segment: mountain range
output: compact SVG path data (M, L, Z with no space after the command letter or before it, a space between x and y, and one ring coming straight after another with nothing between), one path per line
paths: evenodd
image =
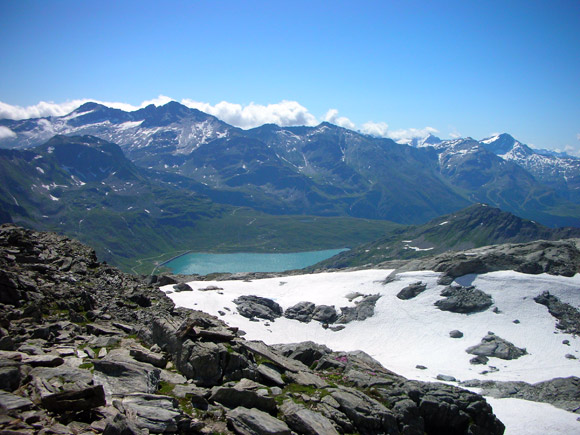
M351 247L378 239L373 246L383 249L375 259L396 256L405 258L422 253L422 249L455 249L514 241L500 231L501 237L494 235L495 228L518 228L525 242L540 237L551 239L576 234L574 230L552 231L545 227L580 226L580 158L534 151L505 133L480 141L469 138L444 141L433 136L406 145L389 139L372 137L325 122L315 127L282 127L269 124L245 131L195 109L174 102L127 112L88 102L66 116L19 120L0 120L0 125L15 133L0 140L0 221L68 234L94 246L100 258L134 271L190 249L221 251L286 251ZM444 236L436 236L427 222L482 202L511 214L481 217L482 207L468 208ZM355 263L373 257L378 251L366 247L343 254ZM489 232L470 226L470 222L488 220ZM402 240L413 240L407 249Z
M312 127L281 127L269 124L248 130L233 127L210 115L174 102L161 106L149 106L131 113L94 103L86 103L66 116L21 120L0 120L0 124L14 132L14 136L0 140L1 147L24 148L41 145L55 135L93 135L119 145L128 158L137 166L180 175L196 182L190 189L208 196L217 202L250 207L272 214L309 214L323 216L348 216L387 220L407 224L419 224L478 202L485 203L550 226L580 225L580 159L567 156L540 154L504 133L478 142L470 138L445 141L430 136L413 146L396 143L390 139L372 137L327 123Z
M138 167L126 158L119 146L93 136L55 136L42 146L21 150L0 149L0 222L16 222L25 226L67 234L94 246L101 259L134 271L150 271L153 264L188 250L283 252L306 250L313 246L319 249L353 246L366 241L370 241L399 226L387 221L374 221L347 217L273 216L247 208L215 203L205 195L195 192L200 183L178 175ZM143 263L144 269L138 267Z

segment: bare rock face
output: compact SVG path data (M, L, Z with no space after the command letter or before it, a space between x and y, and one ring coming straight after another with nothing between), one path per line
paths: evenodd
M431 270L444 273L442 274L451 280L469 274L478 274L502 270L513 270L524 273L533 274L547 273L552 275L573 276L580 271L580 251L578 239L569 239L556 241L540 241L524 243L496 245L473 249L465 252L450 252L441 254L428 258L410 261L396 271L398 273L413 270Z
M412 433L501 434L504 428L482 396L445 385L409 381L386 369L364 352L333 352L330 348L307 342L275 348L258 342L244 340L238 330L203 312L176 308L166 295L146 281L97 262L93 251L78 243L53 234L30 231L9 225L0 227L0 374L1 433L99 433L110 434L171 433L181 434L204 433L278 434L305 433ZM272 300L249 300L253 315L279 316L283 311ZM313 310L313 319L337 320L335 307L318 307ZM357 304L356 319L368 311L362 300Z
M558 320L556 326L559 329L572 334L580 334L580 311L569 304L563 303L556 297L546 291L534 298L534 301L547 307L551 315Z
M519 348L506 340L499 337L492 333L490 333L481 339L481 343L475 346L469 347L466 352L474 355L486 357L494 357L506 360L516 359L527 354L526 348Z

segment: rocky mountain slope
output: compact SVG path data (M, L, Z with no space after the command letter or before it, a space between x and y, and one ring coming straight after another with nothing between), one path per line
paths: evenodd
M542 435L548 433L565 435L579 431L580 389L579 366L580 356L580 238L567 240L496 245L392 264L387 262L374 268L290 275L278 274L235 276L205 281L189 281L176 287L169 285L162 288L178 306L201 309L247 332L246 339L262 340L292 355L295 341L312 341L347 351L362 350L390 369L411 379L422 381L441 381L469 388L492 397L495 414L506 423L506 433ZM340 360L346 364L350 357Z
M423 141L426 146L417 148L362 134L327 123L314 127L281 127L266 125L246 131L235 128L199 111L172 102L160 107L151 106L134 112L126 112L89 102L66 116L16 121L0 119L0 124L14 132L16 137L5 138L0 145L7 147L26 147L42 144L55 134L90 134L119 144L128 157L139 166L179 174L207 187L207 194L228 204L249 206L273 214L345 215L417 224L476 202L483 202L550 226L580 225L580 209L574 194L554 190L554 185L546 178L545 183L528 171L529 167L499 156L490 150L493 146L468 139L441 143L431 140Z
M217 250L258 251L262 250L295 251L311 249L338 248L371 240L396 226L388 222L359 220L348 218L273 217L250 209L218 204L205 195L206 187L190 179L177 175L138 167L125 158L119 146L93 136L56 136L43 145L25 150L0 150L0 222L15 222L32 228L57 231L77 238L94 246L100 258L128 269L139 265L139 261L149 257L169 258L185 250ZM142 270L151 271L154 262L149 260Z
M362 352L334 352L323 346L306 343L283 349L272 348L260 342L244 340L242 332L203 312L178 308L155 286L97 261L94 251L74 241L49 233L40 233L4 224L0 232L0 428L8 433L110 434L173 433L312 434L317 433L462 433L501 434L505 428L480 395L447 384L410 381L391 372Z
M571 156L561 153L551 152L547 150L535 150L515 139L507 133L503 133L478 141L470 139L449 140L444 141L432 135L420 141L416 141L413 145L420 147L431 146L443 154L456 149L459 144L464 151L477 152L477 148L482 148L492 153L507 162L513 162L527 171L538 181L554 189L563 197L577 203L580 198L580 158Z
M367 265L377 265L388 260L405 260L439 254L449 251L457 251L496 244L529 242L537 240L556 240L580 237L580 229L572 227L564 228L550 228L483 204L476 204L457 212L437 218L423 225L399 229L375 241L360 245L311 267L310 270L322 268L341 268Z

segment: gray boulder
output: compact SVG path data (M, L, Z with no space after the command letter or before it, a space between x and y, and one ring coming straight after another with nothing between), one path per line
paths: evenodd
M111 352L104 359L98 360L94 360L94 378L96 383L103 385L104 389L108 396L119 394L127 394L137 392L141 392L149 394L153 393L157 390L160 380L161 370L149 364L142 363L135 361L133 362L115 358L115 353Z
M396 296L402 300L407 300L411 299L415 297L419 294L426 290L427 286L420 281L403 288Z
M452 338L462 338L464 334L461 331L457 330L453 330L449 332L449 336Z
M298 303L293 306L288 308L284 313L284 317L297 320L301 322L307 323L311 321L314 313L315 308L315 304L311 302L304 301Z
M173 290L174 288L175 292L192 291L193 289L186 283L182 282L175 285L173 285Z
M113 402L114 406L129 416L137 428L154 433L178 433L181 427L188 427L190 418L179 410L179 406L177 400L168 396L137 393L135 394L128 394Z
M245 435L291 435L291 431L287 424L265 412L255 409L250 409L243 407L238 407L232 410L227 411L226 415L229 427L238 434Z
M382 404L357 390L350 388L344 387L339 389L328 389L333 399L339 404L339 408L356 426L362 433L375 433L398 434L398 426L397 421L393 413Z
M447 297L446 299L438 300L435 304L440 310L466 314L474 313L483 311L490 307L493 303L491 296L472 286L467 287L459 286L449 286L441 292L441 296Z
M334 306L322 305L317 305L313 313L312 319L318 321L322 323L331 323L335 322L338 317L336 310Z
M247 408L256 408L275 416L277 410L277 406L274 398L258 394L256 391L233 387L227 387L222 386L212 388L212 393L208 400L211 402L217 402L229 408L235 408L239 406Z
M241 296L233 301L237 306L238 312L243 316L249 318L259 318L269 320L274 320L282 316L283 310L279 304L270 299L251 295Z
M466 351L467 353L479 356L488 357L494 357L506 360L516 359L527 354L526 348L518 348L513 344L491 333L482 338L481 343L475 346L469 347Z
M341 307L341 313L340 317L336 321L336 323L345 324L354 321L362 321L374 315L374 308L377 301L381 296L379 293L375 295L368 295L364 296L362 300L355 302L355 307Z
M291 429L297 433L311 435L338 435L338 433L331 421L320 413L310 410L303 406L288 400L282 404L280 408L283 418Z
M289 344L274 345L273 347L282 352L283 355L289 358L297 360L301 362L307 366L311 366L315 362L321 359L323 356L332 352L332 350L326 346L310 341L305 342Z

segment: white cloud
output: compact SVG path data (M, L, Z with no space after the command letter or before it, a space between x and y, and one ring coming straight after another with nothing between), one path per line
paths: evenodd
M580 142L580 133L578 133L577 136L577 140L579 140Z
M408 143L415 139L421 139L426 137L430 134L438 133L437 129L428 126L420 129L416 128L389 130L388 124L383 122L376 122L370 121L362 125L362 132L375 136L382 137L387 137L401 143Z
M564 148L564 152L572 156L579 157L580 157L580 150L576 147L574 147L570 145L566 145ZM580 136L578 139L580 140Z
M329 109L324 118L325 121L336 125L342 127L349 129L355 129L355 124L351 120L346 117L338 117L338 109Z
M454 130L447 135L452 139L457 139L462 137L462 136L458 131Z
M63 116L68 114L85 103L90 102L94 102L102 104L108 107L120 109L126 111L134 111L152 104L159 106L174 100L172 98L162 95L156 98L142 102L138 107L127 103L119 102L108 102L91 99L81 99L73 100L61 103L47 102L42 101L34 105L23 107L8 104L0 101L0 119L11 119L15 120L24 119L45 117L54 116Z
M310 126L317 125L319 122L315 116L309 113L308 109L301 105L297 102L284 100L279 103L264 105L252 103L245 106L238 104L223 101L215 105L188 99L183 99L181 103L191 108L195 108L204 112L215 116L223 121L238 127L247 129L270 123L276 124L280 126L285 126L306 125Z
M388 137L388 124L384 122L377 122L369 121L362 125L361 131L366 134L379 137Z
M17 136L12 130L7 127L3 126L0 126L0 139L2 139L13 138Z
M409 142L414 138L421 139L426 137L430 134L438 133L437 129L428 126L421 129L413 128L396 130L388 133L388 137L389 137L398 142Z

